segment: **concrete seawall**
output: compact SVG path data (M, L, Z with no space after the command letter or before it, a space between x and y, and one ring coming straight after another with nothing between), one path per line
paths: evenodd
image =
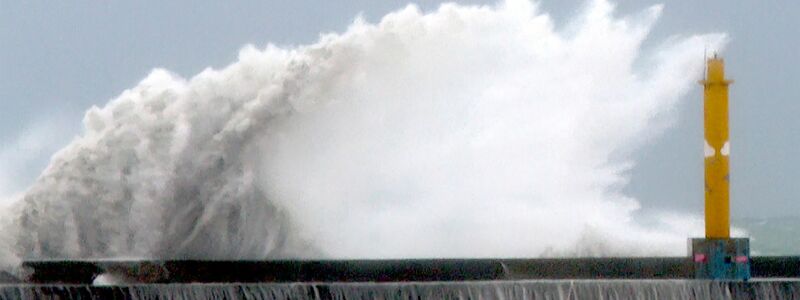
M288 260L266 261L208 261L186 260L156 261L28 261L23 264L27 275L23 280L30 283L91 284L96 277L102 274L112 274L128 282L145 283L198 283L233 282L252 283L275 282L359 282L505 280L560 279L692 279L694 264L686 257L665 257L615 258L513 259L418 259L396 260ZM800 257L752 257L752 269L753 278L800 278Z

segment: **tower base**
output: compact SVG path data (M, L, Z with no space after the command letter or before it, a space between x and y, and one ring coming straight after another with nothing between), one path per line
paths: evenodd
M693 261L695 278L700 279L725 280L740 280L745 281L750 278L750 250L748 238L712 239L702 238L694 238L690 240L690 255Z

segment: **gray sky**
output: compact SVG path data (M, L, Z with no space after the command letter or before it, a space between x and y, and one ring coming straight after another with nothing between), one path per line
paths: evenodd
M320 32L343 31L359 12L373 22L388 12L404 6L408 2L359 0L345 1L149 1L22 1L0 0L0 143L0 195L22 189L30 184L46 165L50 155L79 133L83 112L92 105L102 105L125 89L133 86L155 67L164 67L187 78L207 67L222 67L234 61L241 47L248 42L260 47L270 42L282 45L306 44L316 40ZM731 90L732 190L734 216L749 217L800 215L800 202L794 199L800 192L800 184L796 184L800 161L790 156L800 141L795 133L800 131L799 57L800 41L798 37L800 1L741 1L737 6L721 0L705 1L680 0L668 2L645 47L652 46L675 34L727 32L731 41L725 53L729 76L736 81ZM642 201L646 210L667 208L698 213L702 211L702 109L700 89L695 88L679 106L677 124L661 137L637 153L639 163L634 170L628 192ZM541 7L552 15L558 25L566 23L585 1L544 0ZM618 15L635 12L660 1L618 1ZM439 1L414 1L427 10L437 8ZM495 3L475 0L466 3Z

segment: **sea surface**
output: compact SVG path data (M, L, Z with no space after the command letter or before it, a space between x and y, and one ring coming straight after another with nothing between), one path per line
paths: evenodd
M746 230L751 240L751 249L752 255L767 256L800 255L800 217L794 216L790 217L756 218L740 218L732 220L732 225Z

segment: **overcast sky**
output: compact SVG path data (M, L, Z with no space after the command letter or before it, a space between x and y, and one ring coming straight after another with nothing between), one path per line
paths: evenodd
M47 164L51 154L80 132L83 112L92 105L102 105L143 78L155 67L164 67L187 78L207 67L221 67L235 61L239 48L248 43L261 47L270 42L281 45L296 45L314 42L321 32L342 32L358 13L374 22L386 13L405 6L408 2L363 0L341 1L127 1L22 1L0 0L0 196L22 190L31 183ZM727 32L731 41L724 53L729 75L736 82L731 88L732 197L734 217L751 217L800 215L800 184L796 183L800 161L791 156L800 141L800 70L800 36L796 33L800 25L800 1L742 1L730 6L730 0L666 2L663 15L644 47L651 47L674 35L716 32ZM700 89L694 88L679 106L676 125L637 153L638 162L627 191L642 202L645 210L671 209L698 213L702 212L702 106ZM585 1L552 1L541 2L542 9L550 13L557 25L565 24ZM618 1L618 16L634 12L660 2L656 1ZM426 10L435 9L440 1L413 1ZM495 3L475 0L466 3Z

